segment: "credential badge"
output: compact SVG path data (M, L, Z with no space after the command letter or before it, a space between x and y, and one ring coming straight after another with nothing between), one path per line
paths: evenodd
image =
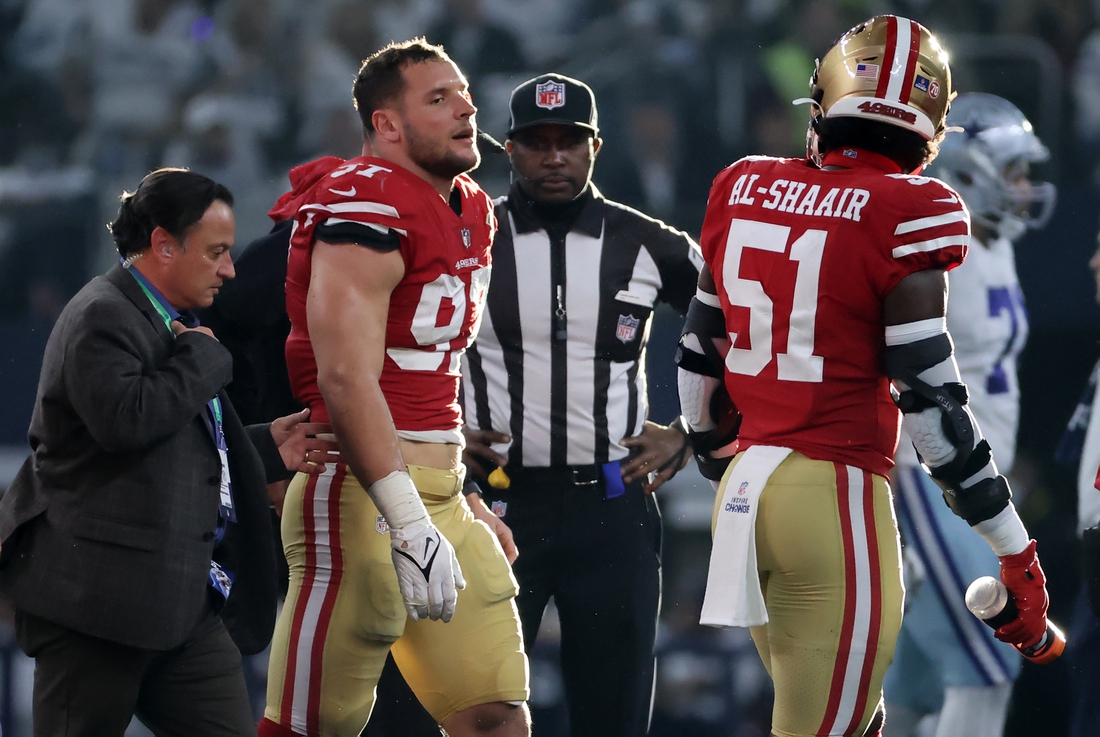
M640 322L640 319L636 318L632 315L620 315L617 322L616 335L617 339L624 343L629 343L635 339Z
M505 516L507 508L507 503L498 500L493 502L490 509L493 514L499 518L503 518Z
M472 242L471 233L469 229L464 228L460 230L463 243L465 248L470 248Z
M565 84L551 80L547 80L546 82L536 85L536 106L550 110L564 106L565 102Z

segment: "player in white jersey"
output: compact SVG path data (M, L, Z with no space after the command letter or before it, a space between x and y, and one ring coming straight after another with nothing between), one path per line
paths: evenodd
M1044 226L1054 206L1054 185L1029 181L1029 167L1050 155L1023 114L1007 100L979 92L959 96L952 104L947 123L963 129L947 136L929 173L947 181L960 193L972 216L972 243L965 263L948 273L950 298L946 318L960 374L970 393L970 408L990 445L997 449L998 468L1007 474L1014 460L1019 412L1019 389L1016 363L1027 339L1027 316L1015 266L1013 243L1027 228ZM884 737L909 737L922 717L940 711L937 736L1001 737L1012 684L1020 669L1020 657L1011 646L994 640L993 632L970 614L964 604L965 588L980 575L997 575L998 561L987 544L965 531L966 523L951 512L941 499L942 491L922 468L907 436L902 436L894 475L899 521L906 543L906 554L919 560L926 574L923 584L910 592L896 654L884 684L888 715Z

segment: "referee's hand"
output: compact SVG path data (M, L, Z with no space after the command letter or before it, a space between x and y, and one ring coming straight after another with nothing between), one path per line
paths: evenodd
M622 446L632 449L633 456L623 463L621 469L624 482L629 483L653 473L652 477L644 487L645 493L650 494L657 490L662 484L670 479L690 461L690 451L686 436L678 429L646 421L640 434L624 438L620 442Z
M510 565L514 563L519 554L511 529L493 512L485 505L479 494L472 493L466 496L467 502L475 518L485 523L496 537L507 560Z
M493 468L506 466L508 460L506 456L493 450L491 444L510 443L511 437L501 432L476 430L464 426L463 431L466 441L466 446L463 453L463 461L467 468L468 476L478 481L487 481L488 474Z

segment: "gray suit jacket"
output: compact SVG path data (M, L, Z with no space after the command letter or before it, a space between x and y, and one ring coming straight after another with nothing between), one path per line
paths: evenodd
M222 391L231 378L231 355L217 341L194 331L174 338L132 276L118 266L85 286L64 309L48 340L29 436L33 453L0 501L0 588L17 608L90 635L141 648L161 650L177 647L194 628L206 605L209 565L212 555L236 574L233 591L221 614L242 652L262 650L271 636L276 606L275 554L265 484L265 467L272 479L286 473L266 424L245 430ZM205 418L207 402L216 394L221 396L237 518L215 554L214 533L218 517L220 460Z

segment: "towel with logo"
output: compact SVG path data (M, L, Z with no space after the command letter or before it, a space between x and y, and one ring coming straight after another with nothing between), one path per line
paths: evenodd
M756 445L746 450L730 471L717 516L709 568L706 592L700 619L702 625L729 627L751 627L768 623L768 616L759 580L755 539L755 524L761 493L774 471L792 451L788 448Z

